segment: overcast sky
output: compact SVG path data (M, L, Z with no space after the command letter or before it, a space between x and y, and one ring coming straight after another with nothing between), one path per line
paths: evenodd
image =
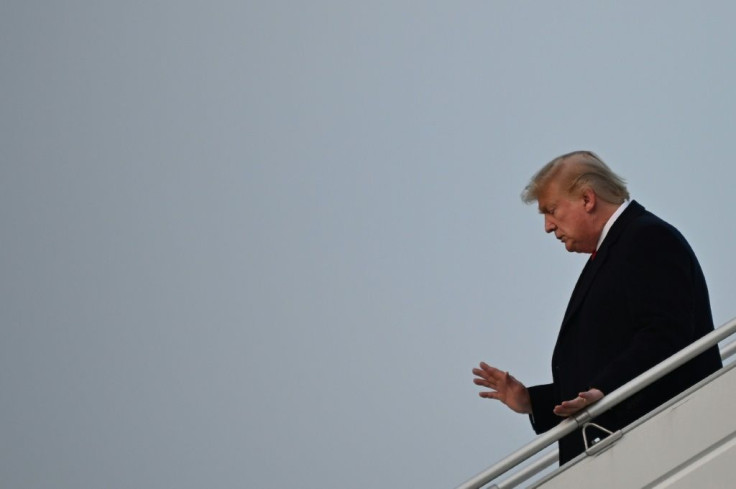
M735 7L729 2L646 2L410 1L31 1L5 0L0 7L0 476L2 487L50 489L111 488L451 488L534 438L527 419L477 395L470 370L482 359L508 370L527 384L548 382L551 353L568 297L587 256L570 254L543 230L542 218L518 196L532 174L552 157L576 149L593 149L628 181L632 197L682 230L699 257L708 280L716 325L735 317L734 119L736 114Z

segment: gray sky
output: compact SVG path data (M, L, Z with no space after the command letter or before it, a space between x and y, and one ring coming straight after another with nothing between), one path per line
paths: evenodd
M453 487L534 437L526 419L478 397L470 370L482 359L509 370L527 384L549 382L549 363L561 316L585 256L569 254L543 231L542 218L518 197L531 174L554 156L575 149L592 149L628 180L633 198L681 229L698 254L708 279L716 324L733 318L734 241L732 134L736 115L733 8L729 2L628 1L602 6L590 2L222 1L34 2L7 0L0 7L0 290L0 480L5 488L298 488Z

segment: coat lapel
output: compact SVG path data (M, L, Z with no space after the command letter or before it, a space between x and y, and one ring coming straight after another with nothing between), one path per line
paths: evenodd
M645 209L635 201L632 201L612 226L593 260L589 259L579 277L574 289L563 319L560 334L561 335L572 318L583 302L585 297L593 282L597 273L605 264L608 258L610 249L615 248L616 242L621 234L632 220L643 213Z

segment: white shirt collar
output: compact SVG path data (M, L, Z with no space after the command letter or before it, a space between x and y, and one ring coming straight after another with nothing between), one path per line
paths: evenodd
M603 241L614 223L623 212L630 203L630 201L624 201L612 215L607 222L604 227L600 236L596 247L596 251L599 249Z

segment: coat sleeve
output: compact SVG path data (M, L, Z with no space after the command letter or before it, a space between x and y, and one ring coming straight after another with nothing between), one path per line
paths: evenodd
M694 334L693 273L694 267L692 255L689 246L674 228L665 225L657 226L652 225L638 230L633 241L636 245L630 249L622 263L621 278L625 292L625 303L620 305L627 308L632 324L620 326L631 328L632 334L627 344L608 366L593 379L590 386L600 389L603 393L609 393L679 350L691 342Z
M555 405L554 392L553 384L546 384L529 387L528 390L532 406L532 412L530 415L530 420L535 433L540 434L547 431L557 425L563 419L552 412Z

